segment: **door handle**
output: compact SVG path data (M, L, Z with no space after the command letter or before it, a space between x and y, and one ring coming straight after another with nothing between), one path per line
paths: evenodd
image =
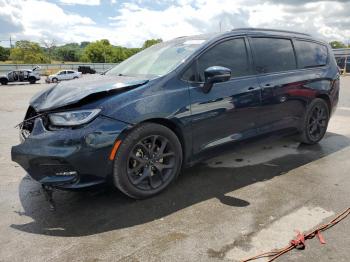
M254 90L256 88L254 87L250 87L249 86L248 91Z
M266 84L262 87L271 87L271 84Z

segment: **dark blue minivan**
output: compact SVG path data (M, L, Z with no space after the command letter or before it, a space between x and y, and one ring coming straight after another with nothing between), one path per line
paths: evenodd
M339 74L336 62L329 45L306 34L286 31L246 28L218 34L182 37L150 47L124 61L103 75L56 84L32 97L24 121L20 124L21 144L12 147L12 159L23 167L31 177L47 187L66 189L76 189L104 183L110 178L118 189L132 198L145 198L156 194L163 190L178 176L182 167L191 165L207 156L213 150L229 144L277 131L298 133L302 143L313 144L321 140L326 132L329 119L337 104L339 95Z

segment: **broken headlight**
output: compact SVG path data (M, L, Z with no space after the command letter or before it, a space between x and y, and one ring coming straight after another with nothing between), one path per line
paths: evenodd
M95 118L101 110L99 109L94 109L90 110L83 110L71 111L55 113L49 114L49 118L52 125L57 126L76 126L88 123L89 122Z

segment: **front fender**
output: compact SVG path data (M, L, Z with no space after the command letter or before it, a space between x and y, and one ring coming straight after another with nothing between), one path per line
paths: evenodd
M156 118L173 120L174 121L178 121L184 125L187 125L191 115L190 108L190 102L189 93L187 85L181 82L183 84L178 86L175 85L162 87L163 86L151 86L147 85L141 88L129 91L129 92L112 97L103 103L103 113L108 116L121 121L135 125L146 120Z
M189 92L187 84L179 80L170 81L170 82L152 85L146 85L117 96L108 98L103 104L103 113L109 117L128 123L134 126L146 121L149 121L162 124L168 127L179 136L185 146L184 149L186 158L191 156L192 141L191 118L191 113Z

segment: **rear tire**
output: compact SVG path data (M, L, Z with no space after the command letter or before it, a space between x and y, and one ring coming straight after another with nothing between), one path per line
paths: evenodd
M182 166L182 149L178 138L169 128L155 123L145 123L140 125L130 132L122 142L118 149L114 162L114 169L113 176L115 186L125 194L132 198L138 199L142 199L153 196L159 193L169 186L179 174Z
M1 85L7 85L8 84L8 80L6 79L1 79L0 81Z
M324 136L327 130L330 114L328 106L326 102L323 99L315 98L308 107L303 123L302 130L300 136L300 140L302 143L310 145L318 143Z

